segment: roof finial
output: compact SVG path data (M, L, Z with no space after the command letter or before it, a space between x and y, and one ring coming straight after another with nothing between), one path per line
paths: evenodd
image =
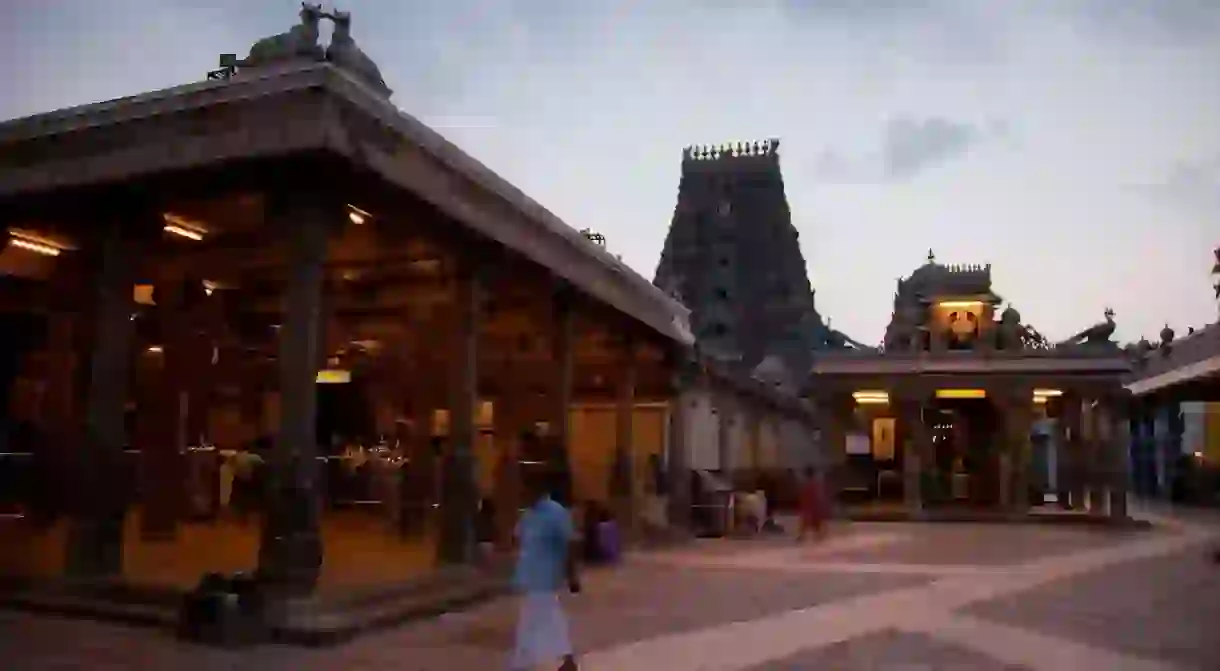
M927 263L930 265L936 263L936 258L933 250L929 247L927 258Z

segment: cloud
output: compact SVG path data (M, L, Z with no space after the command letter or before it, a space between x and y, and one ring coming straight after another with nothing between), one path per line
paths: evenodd
M890 120L885 130L882 153L884 175L891 180L909 179L930 166L950 160L967 152L984 137L984 132L973 125L954 121L949 119L932 117L920 120L909 118L898 118Z
M854 156L833 148L824 149L815 161L814 172L822 181L837 183L866 183L907 181L929 169L953 160L967 153L984 141L1007 138L1012 133L1006 121L993 120L981 125L936 116L922 117L901 116L889 119L881 133L880 148L877 153Z
M1208 159L1189 161L1181 160L1175 163L1169 171L1164 180L1146 184L1135 185L1132 189L1144 193L1154 199L1194 214L1214 217L1220 219L1220 155Z

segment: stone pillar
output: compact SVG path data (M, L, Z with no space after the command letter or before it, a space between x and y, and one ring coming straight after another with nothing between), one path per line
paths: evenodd
M559 491L554 495L565 506L573 505L575 496L573 475L571 471L570 440L570 412L572 400L575 364L574 355L574 305L566 290L560 290L553 300L553 316L552 353L554 368L553 387L549 390L548 399L550 407L548 415L549 437L555 450L554 457L558 462L553 465L558 469Z
M1183 439L1185 427L1184 418L1180 402L1171 397L1164 402L1167 433L1163 448L1163 458L1166 476L1164 484L1164 495L1171 500L1175 497L1174 484L1179 478L1180 459L1183 453Z
M495 499L497 507L497 532L501 543L508 548L523 503L520 462L520 437L530 424L523 397L525 390L521 389L503 394L494 401L494 435L499 461L495 470Z
M1085 500L1088 511L1094 515L1104 514L1106 505L1106 486L1107 478L1106 471L1105 436L1105 409L1103 401L1098 398L1090 398L1085 400L1085 408L1083 413L1082 440L1083 454L1085 466Z
M95 250L85 250L86 254L95 253L92 351L87 364L87 393L84 411L84 430L73 458L71 486L76 503L67 541L66 569L69 575L79 578L105 578L121 573L124 516L129 493L128 474L123 462L125 438L125 408L129 388L132 338L132 291L137 251L129 241L137 228L145 228L147 213L121 206L116 211L102 211L109 219L100 223L104 231Z
M621 344L623 350L616 392L615 423L615 451L611 471L610 491L617 517L630 534L634 534L638 502L638 496L633 457L633 423L635 407L635 392L637 369L634 345L629 339Z
M1131 399L1121 397L1112 399L1109 408L1109 418L1110 433L1106 447L1110 461L1109 476L1109 515L1115 519L1128 519L1128 493L1130 489L1130 455L1129 451L1130 437L1128 432L1129 420L1127 416L1131 406Z
M902 457L904 481L904 502L911 516L922 515L923 507L922 476L925 465L929 462L930 452L930 435L923 416L924 407L923 398L915 395L895 396L891 393L891 402L897 401L897 414L901 427L900 431L903 436L902 445L903 452Z
M275 231L290 236L290 253L284 301L284 318L279 333L279 426L274 445L266 461L266 507L261 534L257 576L275 594L287 596L312 592L321 573L323 553L319 524L321 498L316 427L316 375L323 356L321 308L329 229L343 220L342 203L324 190L291 190L286 186L272 194L268 225Z
M1025 514L1029 507L1029 488L1032 451L1030 443L1030 436L1033 420L1033 408L1032 389L1024 387L1012 388L1003 401L1003 416L1006 432L1006 451L1009 456L1011 476L1008 480L1010 489L1008 500L1009 507L1014 513Z
M476 437L475 415L478 402L478 339L482 318L483 290L481 280L472 268L464 268L457 284L455 300L455 324L450 412L449 443L442 458L441 525L437 551L439 564L468 564L474 560L474 521L478 503L478 491L475 479L475 461L473 450Z
M1074 393L1066 393L1062 398L1061 423L1063 427L1063 460L1067 468L1068 477L1064 479L1065 498L1069 508L1075 510L1083 508L1084 484L1086 470L1085 449L1082 433L1082 402L1080 397Z

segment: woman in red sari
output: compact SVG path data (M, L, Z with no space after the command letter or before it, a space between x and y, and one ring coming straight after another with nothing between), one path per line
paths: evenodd
M805 472L805 479L799 491L798 504L800 520L797 542L803 542L809 532L813 533L815 539L819 540L825 536L826 506L825 496L820 477L812 467L806 467Z

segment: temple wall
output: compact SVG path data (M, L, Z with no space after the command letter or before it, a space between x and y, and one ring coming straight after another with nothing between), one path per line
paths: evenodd
M692 470L715 470L720 468L718 446L719 416L713 412L714 408L710 394L705 391L689 393L689 401L692 405L687 410L688 427L686 431L688 463Z

